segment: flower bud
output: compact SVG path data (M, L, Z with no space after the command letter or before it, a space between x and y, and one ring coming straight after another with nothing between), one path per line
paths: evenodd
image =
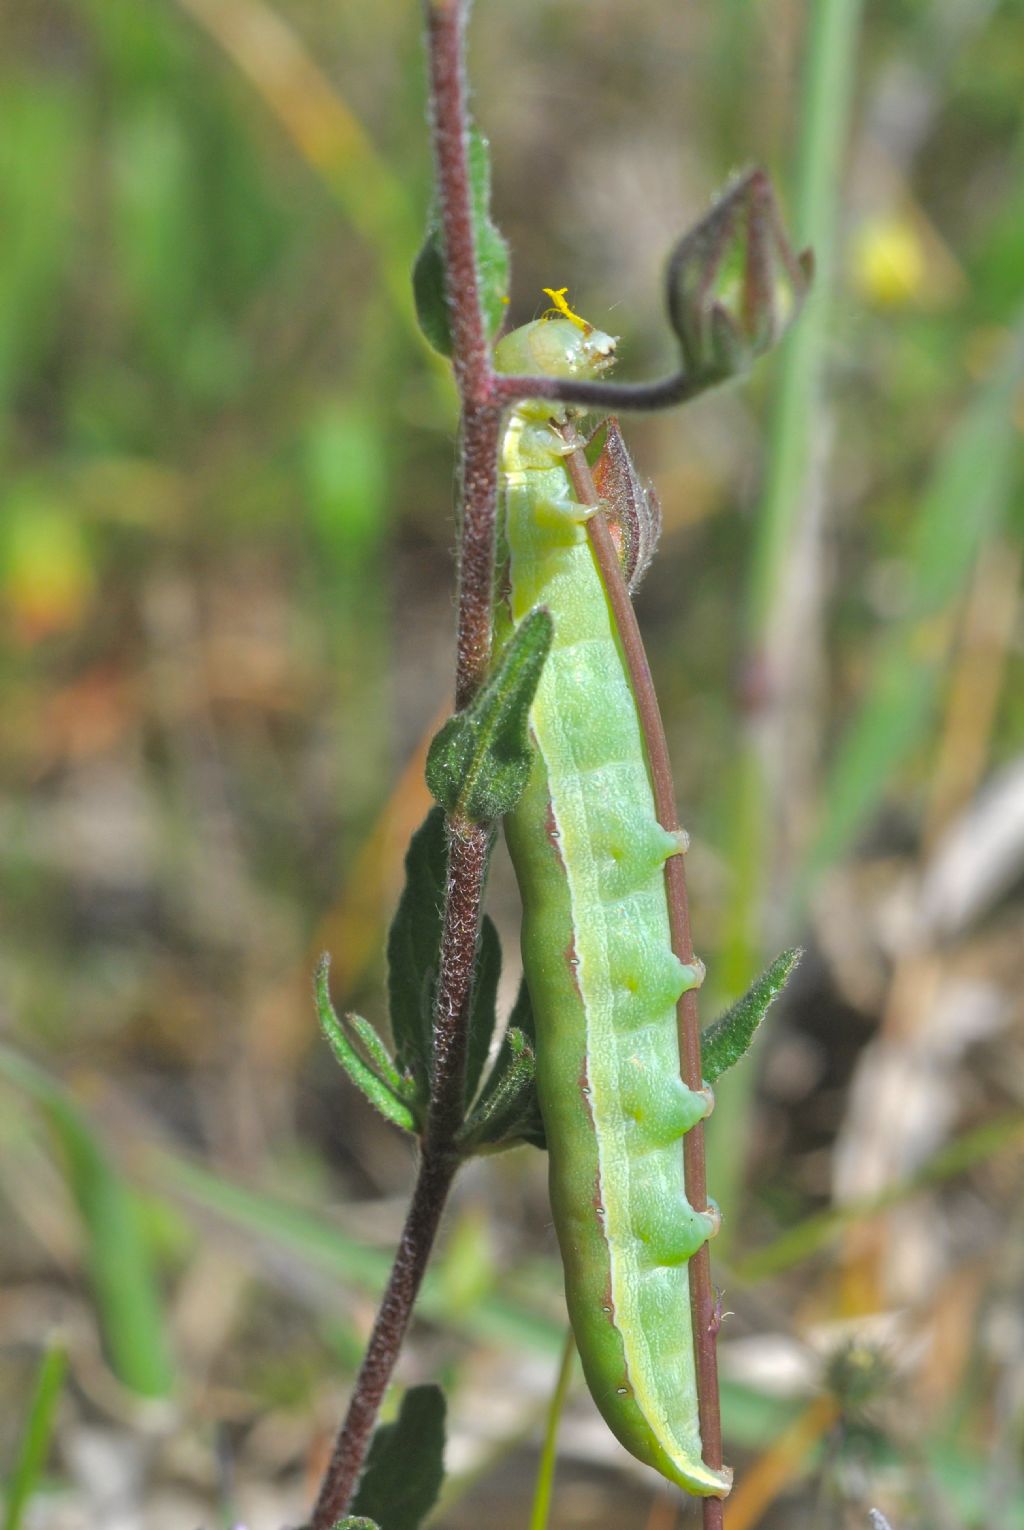
M680 241L669 260L667 275L669 316L681 344L686 371L715 383L743 371L778 340L800 310L813 276L813 258L810 249L795 255L782 226L771 184L765 171L757 167L737 179L715 202L706 217Z

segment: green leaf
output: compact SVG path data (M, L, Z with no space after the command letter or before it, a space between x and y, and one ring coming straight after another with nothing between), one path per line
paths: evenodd
M223 1179L186 1158L160 1151L151 1162L165 1191L216 1217L252 1241L252 1259L257 1264L268 1246L285 1252L301 1268L321 1272L378 1300L385 1288L393 1259L383 1248L370 1247L321 1206L297 1204ZM417 1309L423 1317L467 1337L550 1355L557 1353L561 1329L550 1316L541 1296L534 1304L488 1295L475 1307L454 1312L448 1307L436 1269L427 1269Z
M528 727L528 714L552 640L553 624L547 609L540 606L528 614L510 638L492 675L468 707L451 717L430 744L425 775L432 794L451 815L482 824L492 822L514 808L527 784L532 756Z
M701 1040L703 1078L712 1083L742 1058L751 1046L754 1036L768 1009L784 988L803 954L798 947L782 953L756 981L744 996L722 1016L706 1029Z
M416 1133L420 1127L417 1115L401 1092L401 1079L398 1088L380 1076L359 1054L333 1008L329 991L329 959L325 954L318 965L315 981L315 995L320 1025L335 1057L350 1079L379 1113L405 1131ZM351 1024L360 1036L373 1029L368 1022L353 1017ZM398 1078L397 1072L385 1051L385 1057L390 1074ZM376 1038L378 1047L383 1051L383 1044Z
M488 142L472 125L469 130L468 155L479 296L486 329L491 339L497 334L505 317L509 280L509 255L507 243L490 217L490 170ZM438 210L435 203L429 215L426 239L414 264L412 279L417 314L422 331L432 346L446 357L452 354L452 342L446 294L444 256Z
M45 1466L51 1440L57 1407L62 1390L67 1367L67 1353L61 1344L55 1342L47 1350L40 1364L33 1393L29 1402L24 1430L17 1456L6 1483L6 1506L2 1530L20 1530L24 1522L24 1514Z
M437 1499L444 1475L443 1458L445 1439L445 1397L439 1386L425 1385L409 1389L404 1396L397 1420L376 1430L353 1506L356 1515L367 1515L385 1530L418 1530Z
M482 922L480 944L477 956L469 1027L465 1099L467 1106L474 1099L487 1058L497 1023L497 993L502 961L500 941L495 926L486 915Z
M63 1155L67 1180L86 1232L89 1275L110 1364L122 1383L147 1398L168 1396L174 1381L160 1295L134 1194L111 1162L105 1146L62 1086L25 1058L6 1048L0 1048L0 1071L43 1110Z
M467 1156L484 1149L494 1150L534 1139L536 1124L535 1053L520 1029L510 1027L506 1035L501 1057L478 1105L471 1113L456 1140L458 1150Z
M348 1516L336 1522L332 1530L381 1530L376 1522L364 1516Z
M536 1024L530 995L525 976L521 980L516 1000L509 1018L509 1027L519 1029L536 1050Z
M402 1100L410 1098L412 1080L400 1073L381 1037L373 1024L357 1014L350 1013L345 1015L343 1022L347 1028L359 1041L374 1072Z
M546 1139L535 1086L535 1023L528 988L523 979L494 1065L474 1109L465 1123L459 1142L460 1149L467 1155L480 1151L492 1152L524 1143L546 1150Z
M398 1068L415 1080L417 1100L425 1106L430 1094L433 1005L441 938L448 855L444 813L435 806L413 836L405 860L406 881L390 931L387 944L389 1012Z

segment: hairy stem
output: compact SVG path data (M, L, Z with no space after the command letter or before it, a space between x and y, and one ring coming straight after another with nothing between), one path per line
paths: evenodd
M395 1367L459 1161L453 1142L463 1117L468 1021L492 828L448 820L449 858L434 1021L434 1065L428 1118L413 1195L389 1280L312 1517L312 1530L328 1530L349 1510L366 1457L381 1403ZM493 380L489 346L480 308L467 153L468 134L463 65L464 0L425 0L433 140L455 374L464 408L460 448L460 532L456 680L457 707L466 706L485 676L490 660L498 446L502 407L490 398Z
M666 735L643 641L604 510L598 508L587 521L587 532L615 620L636 701L650 769L656 814L662 826L674 833L680 828ZM717 1334L716 1304L711 1282L709 1248L706 1242L688 1264L702 1446L705 1463L717 1470L724 1465L716 1352ZM683 855L674 855L664 863L673 951L686 964L694 958ZM692 988L680 998L677 1009L682 1079L691 1090L699 1090L703 1084L697 990ZM708 1207L703 1123L699 1123L683 1137L685 1191L690 1205L697 1211ZM571 425L563 433L574 449L565 460L577 499L583 504L600 507L601 502L581 443ZM721 1499L702 1499L704 1530L721 1530L725 1517Z
M348 1511L369 1448L380 1406L394 1368L429 1257L456 1166L454 1159L446 1162L424 1152L421 1159L418 1176L388 1282L342 1426L312 1515L312 1530L329 1530Z

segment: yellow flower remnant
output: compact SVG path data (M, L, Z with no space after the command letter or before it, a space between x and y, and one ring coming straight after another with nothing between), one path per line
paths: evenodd
M566 294L570 290L566 287L561 289L541 289L551 300L552 306L543 317L556 316L562 316L568 319L586 333L592 332L593 326L573 311L568 303Z

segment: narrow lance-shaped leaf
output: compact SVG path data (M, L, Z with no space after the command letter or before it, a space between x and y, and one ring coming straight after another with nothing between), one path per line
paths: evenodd
M487 1058L497 1022L497 993L501 970L501 947L496 928L490 918L484 915L477 958L469 1025L465 1096L467 1106L473 1101Z
M2 1530L21 1530L26 1511L44 1470L51 1441L57 1409L67 1369L67 1352L60 1344L54 1343L44 1354L28 1406L21 1441L14 1464L6 1482L6 1506Z
M802 954L801 949L793 948L782 953L756 981L744 996L722 1016L708 1027L703 1034L701 1043L703 1076L710 1084L739 1061L750 1048L755 1034L769 1007L784 989Z
M350 1079L380 1114L403 1130L416 1133L420 1124L415 1110L400 1090L384 1080L360 1055L334 1010L329 994L329 960L325 955L318 965L315 983L316 1004L321 1027L335 1057ZM350 1023L361 1034L372 1030L367 1021L353 1019ZM394 1074L393 1066L387 1057L390 1073Z
M409 1097L411 1079L401 1074L376 1028L371 1022L356 1014L350 1013L345 1016L343 1022L358 1040L372 1069L389 1088L403 1100Z
M427 1385L410 1388L403 1398L397 1421L377 1428L353 1505L355 1516L365 1515L388 1530L418 1530L436 1501L444 1477L445 1397L439 1386Z
M546 1142L535 1084L535 1024L528 988L523 980L496 1060L475 1107L465 1125L459 1144L462 1152L493 1151L524 1143L545 1150Z
M528 1135L534 1128L536 1064L532 1047L519 1029L510 1027L505 1040L507 1045L500 1067L496 1065L494 1083L470 1115L457 1139L457 1148L467 1156L482 1149L512 1146L515 1142L530 1140Z
M490 217L490 166L487 140L472 126L469 131L468 154L478 283L481 306L487 331L492 338L498 333L505 315L509 280L509 256L507 243ZM435 205L430 211L426 238L413 267L413 285L417 314L421 328L429 342L443 355L451 356L452 343L446 291L444 257L439 216Z
M443 811L435 806L413 836L405 857L405 884L389 933L387 947L389 1016L399 1070L410 1074L416 1084L416 1099L425 1106L430 1094L433 1003L440 947L447 868L447 841Z
M526 786L532 760L527 718L551 643L553 630L550 614L540 606L526 616L508 642L493 674L467 708L451 717L430 744L425 775L433 795L450 814L481 824L492 822L513 809Z

